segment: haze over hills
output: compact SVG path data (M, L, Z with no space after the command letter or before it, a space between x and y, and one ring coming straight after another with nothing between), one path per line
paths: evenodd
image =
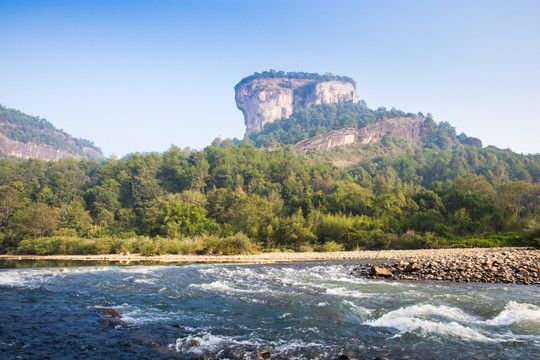
M62 130L57 129L50 122L45 119L35 116L28 115L20 111L0 105L0 157L12 157L25 159L32 158L36 158L44 160L57 160L71 157L76 159L87 158L99 159L103 157L101 149L95 146L93 142L85 139L75 138Z

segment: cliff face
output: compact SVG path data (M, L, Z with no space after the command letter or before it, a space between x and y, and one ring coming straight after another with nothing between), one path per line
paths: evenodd
M61 159L70 158L81 159L83 156L66 151L50 145L31 142L25 143L7 138L6 136L0 133L0 157L5 156L10 156L25 159L32 158L36 158L48 161L56 161ZM103 158L102 154L90 148L84 147L83 150L86 156L92 158Z
M246 135L262 129L265 124L283 118L287 118L294 112L300 109L308 107L314 104L354 102L358 101L354 85L350 82L339 80L321 81L310 79L267 78L253 80L236 87L235 96L237 106L243 113L246 126Z
M361 143L366 144L372 142L378 142L385 136L391 133L396 136L409 139L415 139L420 138L423 132L425 118L401 117L380 122L369 125L361 129L347 128L342 129L323 134L300 142L295 145L295 150L300 153L309 153L316 150L324 150L332 148L336 146L352 144L353 143Z

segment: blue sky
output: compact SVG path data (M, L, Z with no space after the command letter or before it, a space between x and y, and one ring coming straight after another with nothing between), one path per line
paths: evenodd
M0 104L42 117L75 136L92 140L108 155L122 156L130 152L165 151L172 144L199 149L209 145L215 137L242 137L245 130L242 113L235 107L233 86L243 77L269 69L349 75L357 81L358 96L372 108L383 106L413 112L431 113L437 121L448 121L460 132L481 138L484 143L524 153L540 153L540 21L540 1L436 1L342 1L269 1L164 1L111 0L89 1L47 1L1 0L0 8Z

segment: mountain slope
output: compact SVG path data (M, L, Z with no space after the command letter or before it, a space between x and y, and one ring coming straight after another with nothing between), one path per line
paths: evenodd
M70 157L78 159L85 158L94 158L98 159L103 157L101 150L90 141L85 139L75 138L63 131L57 129L47 120L34 116L28 115L14 109L10 109L0 105L0 157L33 158L37 158L45 160L57 160Z

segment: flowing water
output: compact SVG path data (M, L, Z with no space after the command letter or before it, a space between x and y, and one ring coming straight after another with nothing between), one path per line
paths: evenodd
M258 352L276 359L334 358L342 354L353 357L372 359L376 357L427 359L540 359L540 286L419 282L403 282L354 278L349 273L357 262L308 262L258 265L214 265L98 266L0 270L0 359L71 359L155 359L211 357L216 358L254 357ZM116 326L103 326L103 317L86 307L112 308L122 314L124 323Z

